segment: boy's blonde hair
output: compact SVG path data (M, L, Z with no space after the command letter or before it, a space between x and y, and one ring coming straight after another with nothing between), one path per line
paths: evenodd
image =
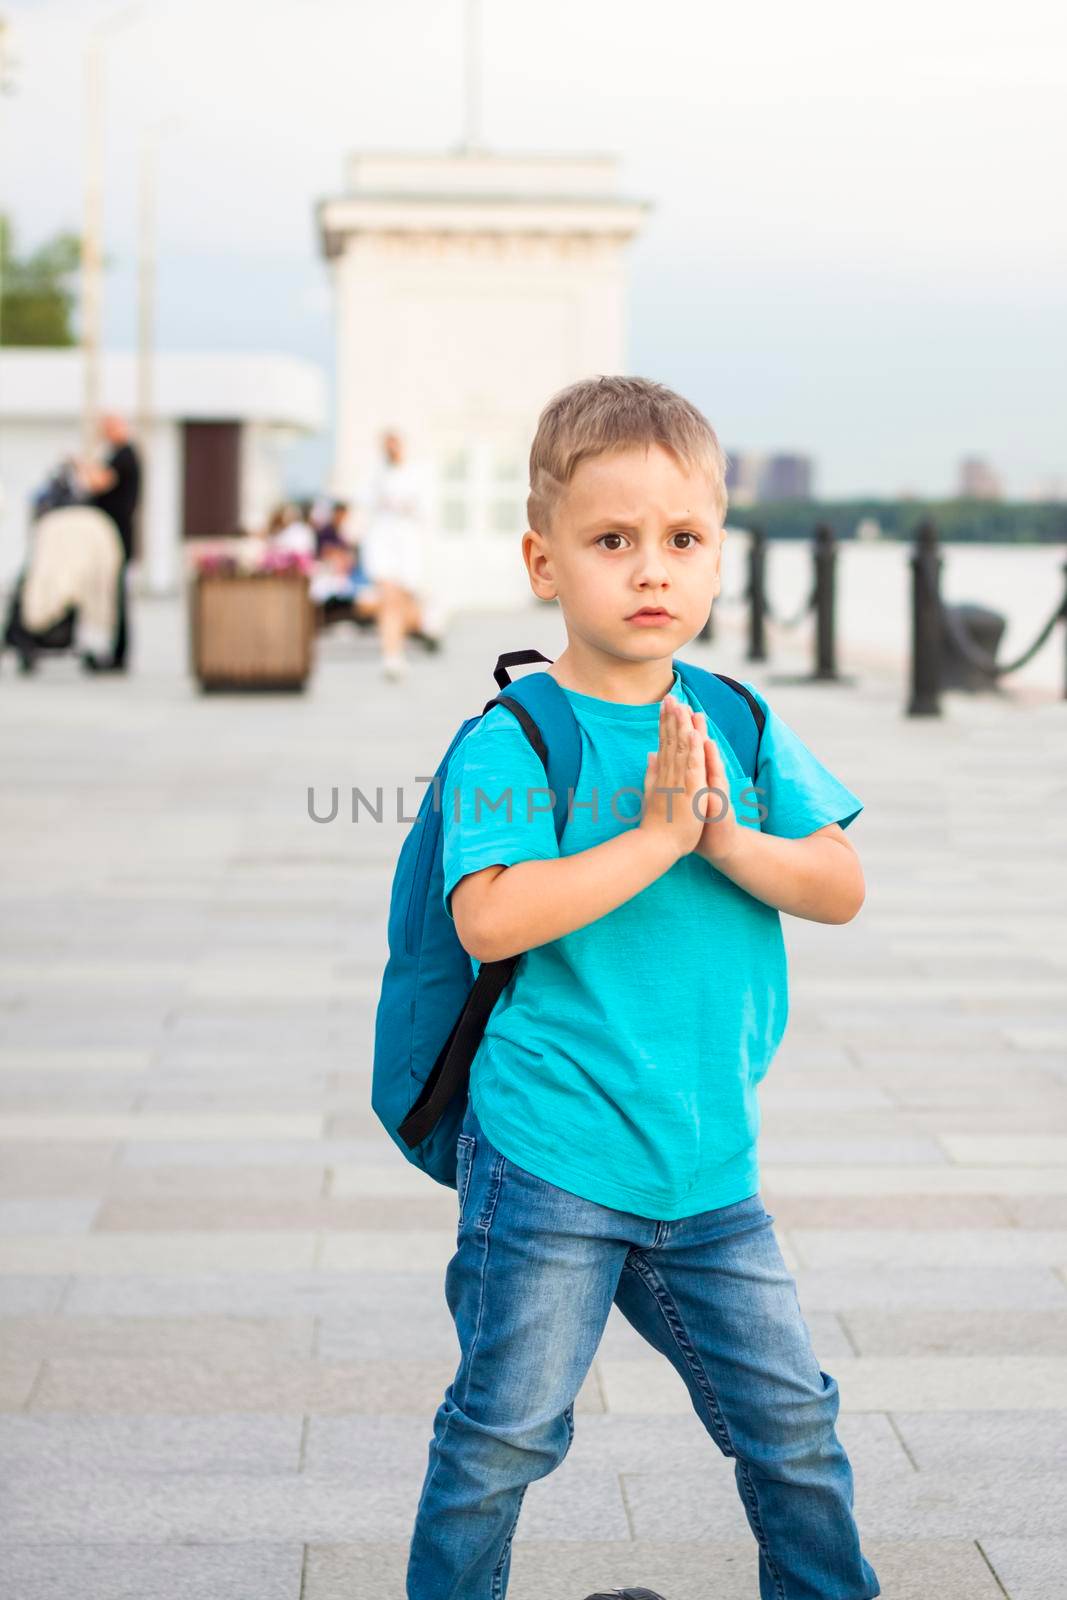
M608 452L658 444L688 468L703 468L712 487L721 524L725 519L728 500L726 485L726 456L710 423L692 403L662 384L639 377L601 376L575 382L552 397L541 412L530 453L530 489L527 505L528 524L533 530L548 531L552 513L581 460Z

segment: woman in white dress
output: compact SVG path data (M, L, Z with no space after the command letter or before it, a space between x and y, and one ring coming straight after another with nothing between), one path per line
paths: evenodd
M407 633L423 631L420 595L424 580L424 544L427 520L426 496L420 470L407 461L404 440L392 429L382 436L383 461L374 477L365 504L367 522L360 542L363 571L376 587L379 598L378 622L383 671L388 678L400 678L407 669L403 642Z

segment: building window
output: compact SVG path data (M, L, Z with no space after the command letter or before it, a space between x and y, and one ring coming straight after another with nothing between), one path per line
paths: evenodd
M521 533L525 526L525 472L523 455L516 442L495 437L475 437L462 440L445 441L437 454L438 508L440 527L444 533L486 537Z
M492 531L498 533L523 532L524 518L519 503L512 499L496 499L492 502L490 519Z
M469 519L467 504L463 499L447 498L441 502L441 523L445 532L452 533L462 533L467 531Z

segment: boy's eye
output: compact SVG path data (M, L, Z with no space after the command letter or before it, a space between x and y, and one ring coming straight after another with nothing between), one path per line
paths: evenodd
M692 541L701 542L701 536L696 532L689 530L678 530L672 537ZM621 540L624 536L617 532L609 532L600 536L595 542L601 546L605 540ZM615 551L619 548L619 544L613 544L605 547ZM691 546L687 543L681 546L682 549L687 549Z

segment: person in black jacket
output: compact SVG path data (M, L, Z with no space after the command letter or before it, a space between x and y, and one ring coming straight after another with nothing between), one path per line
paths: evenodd
M80 463L80 474L83 483L90 492L88 502L108 514L115 524L123 546L123 559L118 578L117 616L116 636L111 661L101 662L91 656L83 657L83 665L92 670L126 671L129 642L127 595L127 570L134 551L134 519L141 486L141 468L138 453L130 441L128 426L124 418L111 412L101 419L101 433L109 448L105 463Z

